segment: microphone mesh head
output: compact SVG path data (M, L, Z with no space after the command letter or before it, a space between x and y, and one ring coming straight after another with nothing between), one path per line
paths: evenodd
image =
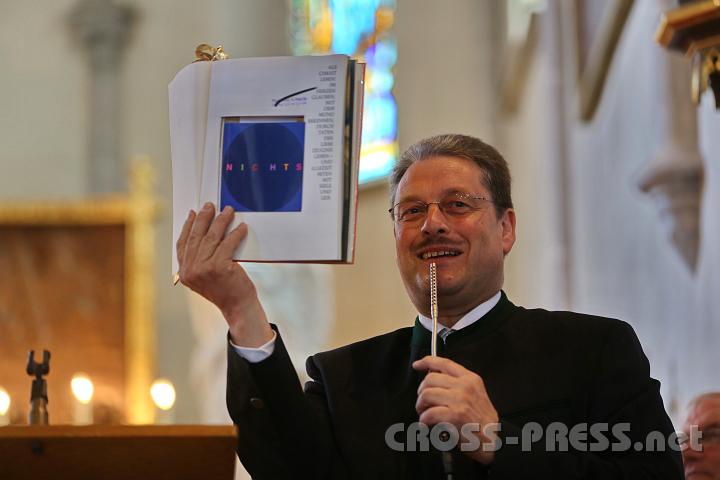
M437 305L437 276L436 265L434 262L430 264L430 281L431 311L436 313Z

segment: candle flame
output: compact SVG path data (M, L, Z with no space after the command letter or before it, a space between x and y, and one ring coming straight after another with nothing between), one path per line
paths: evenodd
M6 415L8 411L11 404L11 399L6 389L0 387L0 415Z
M73 394L78 401L83 404L88 404L92 399L94 392L94 387L93 383L87 375L82 373L78 373L72 376L71 387Z
M170 410L174 405L176 398L176 394L174 386L169 380L163 379L157 379L152 385L150 391L153 401L158 408L162 410Z

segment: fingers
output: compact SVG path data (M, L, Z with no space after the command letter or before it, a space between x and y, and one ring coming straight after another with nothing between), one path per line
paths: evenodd
M419 415L429 408L439 406L450 407L455 401L455 396L452 391L444 388L426 388L419 393L415 407Z
M235 252L240 244L245 238L248 232L248 224L242 223L227 234L217 247L215 253L216 260L232 260Z
M223 240L226 230L234 218L234 211L232 207L226 206L220 214L213 220L199 245L196 260L203 261L213 256L219 243Z
M453 416L450 408L446 406L434 406L423 411L419 416L419 422L423 423L427 425L436 425L443 422L452 423L449 419Z
M196 216L187 242L184 257L184 261L186 265L192 264L197 256L200 243L207 232L214 217L215 209L214 205L208 201Z
M190 210L187 218L183 226L179 237L176 243L176 254L178 261L179 266L182 266L184 259L185 255L186 244L193 224L196 216L195 210Z
M412 363L412 367L416 370L423 371L431 371L440 372L455 377L460 377L466 375L471 372L455 362L446 358L434 356L427 356Z
M429 372L420 384L417 391L418 395L423 390L429 388L437 387L442 388L453 388L459 386L457 378L441 373L435 372Z
M191 212L186 222L176 245L180 268L179 279L182 283L209 299L219 306L227 303L222 299L223 295L210 286L224 279L230 279L243 285L252 285L248 277L243 278L244 270L231 261L238 246L247 235L248 229L247 225L243 224L226 234L227 229L234 219L234 210L228 206L215 218L214 214L215 210L214 204L207 202L197 214Z

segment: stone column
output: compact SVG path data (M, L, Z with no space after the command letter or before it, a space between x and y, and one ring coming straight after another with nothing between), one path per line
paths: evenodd
M88 150L88 188L90 193L104 193L124 190L126 185L127 167L120 157L119 143L120 83L120 69L122 54L125 47L136 16L130 6L116 4L113 0L80 0L72 11L69 20L70 26L80 40L88 54L90 70L90 104Z
M691 103L688 83L690 72L689 62L682 55L660 52L658 59L657 81L660 87L658 91L658 102L663 106L658 119L661 129L663 142L650 164L643 173L638 183L641 190L649 194L655 201L668 236L691 273L695 271L700 241L700 211L704 167L698 144L698 133L697 110Z

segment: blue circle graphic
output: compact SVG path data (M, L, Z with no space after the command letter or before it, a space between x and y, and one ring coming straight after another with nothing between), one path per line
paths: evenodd
M304 122L284 122L282 123L225 123L224 138L222 181L223 185L221 203L232 205L237 211L271 212L276 211L301 211L303 168L304 138Z

